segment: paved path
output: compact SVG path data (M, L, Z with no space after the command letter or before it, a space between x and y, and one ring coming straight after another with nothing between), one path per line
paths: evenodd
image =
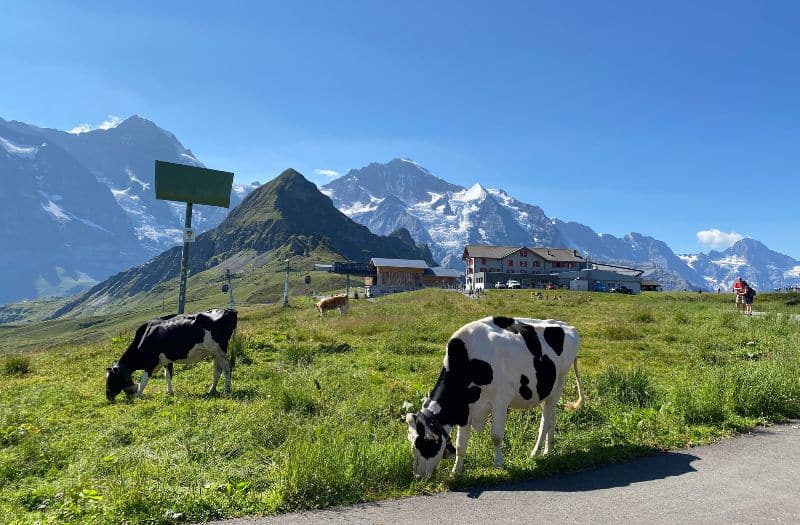
M228 520L214 523L228 525L338 523L484 524L561 523L656 523L660 524L691 523L800 523L800 422L761 429L718 444L659 454L597 469L518 483L395 500L330 510L290 514L273 518Z

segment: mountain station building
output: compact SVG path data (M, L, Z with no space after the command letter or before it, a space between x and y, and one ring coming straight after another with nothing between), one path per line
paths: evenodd
M544 288L551 287L595 291L603 291L625 285L635 293L640 293L641 276L644 271L613 265L591 263L581 256L577 250L558 248L533 248L521 246L466 245L461 259L466 262L466 289L493 289L497 283L505 283L509 280L517 280L523 288Z
M432 268L423 260L390 259L386 258L372 258L369 263L369 267L373 270L373 274L365 277L365 289L369 290L368 295L375 296L386 294L416 290L425 287L456 288L460 286L462 273L457 270L446 268L436 267Z

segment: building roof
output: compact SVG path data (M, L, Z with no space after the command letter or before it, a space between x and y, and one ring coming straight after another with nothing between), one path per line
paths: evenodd
M580 256L577 250L561 248L557 249L553 248L533 248L531 251L537 255L548 261L565 262L572 262L581 263L586 262L584 258Z
M371 265L377 267L391 267L404 268L427 269L429 265L423 260L392 259L386 258L373 258L369 261Z
M563 248L531 248L524 246L503 246L481 245L467 245L462 256L462 261L470 257L501 259L518 251L524 249L533 253L547 261L558 262L567 262L582 263L586 260L575 250Z
M639 276L633 275L607 270L601 270L595 269L589 270L581 269L583 270L575 271L563 272L557 276L562 279L570 279L579 278L583 280L587 278L592 281L606 281L629 282L642 282Z
M607 270L623 274L637 276L641 276L644 272L644 270L622 266L605 263L592 263L593 268L603 270Z
M466 245L462 259L463 261L469 257L477 257L499 259L520 249L520 246L503 246L481 245Z
M433 268L429 268L425 270L425 275L433 275L437 277L460 278L464 273L454 269L442 267L435 267Z

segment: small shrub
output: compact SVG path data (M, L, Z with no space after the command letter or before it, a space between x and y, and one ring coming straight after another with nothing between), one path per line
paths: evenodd
M597 389L600 394L614 399L620 403L640 407L651 406L656 396L656 389L650 377L644 370L637 368L630 371L624 371L611 367L604 371L597 384Z
M18 356L12 356L6 357L3 361L2 368L4 375L21 377L29 374L32 370L30 357L17 355Z

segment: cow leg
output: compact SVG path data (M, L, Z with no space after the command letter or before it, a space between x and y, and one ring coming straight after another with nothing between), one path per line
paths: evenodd
M230 394L231 390L231 377L232 367L227 357L225 357L222 362L221 367L225 377L224 392L226 394Z
M136 397L140 397L143 393L145 387L146 387L149 377L149 375L147 371L143 371L140 379L139 386L138 390L136 394Z
M468 443L471 431L471 426L468 424L464 426L458 426L456 441L456 457L452 472L453 475L457 475L462 471Z
M492 429L491 433L492 443L494 447L494 466L498 468L503 468L503 463L502 450L501 448L504 435L504 431L507 419L507 404L497 409L493 408L492 411Z
M164 368L164 374L167 385L167 395L173 395L174 393L171 379L173 374L173 363L168 363Z
M215 358L215 365L213 379L211 386L207 394L215 394L217 386L220 376L222 372L222 369L218 361Z
M536 456L539 451L544 440L544 449L543 454L547 455L552 447L555 422L555 416L557 405L557 401L560 397L552 395L542 403L542 415L538 437L535 445L530 455L532 457Z

